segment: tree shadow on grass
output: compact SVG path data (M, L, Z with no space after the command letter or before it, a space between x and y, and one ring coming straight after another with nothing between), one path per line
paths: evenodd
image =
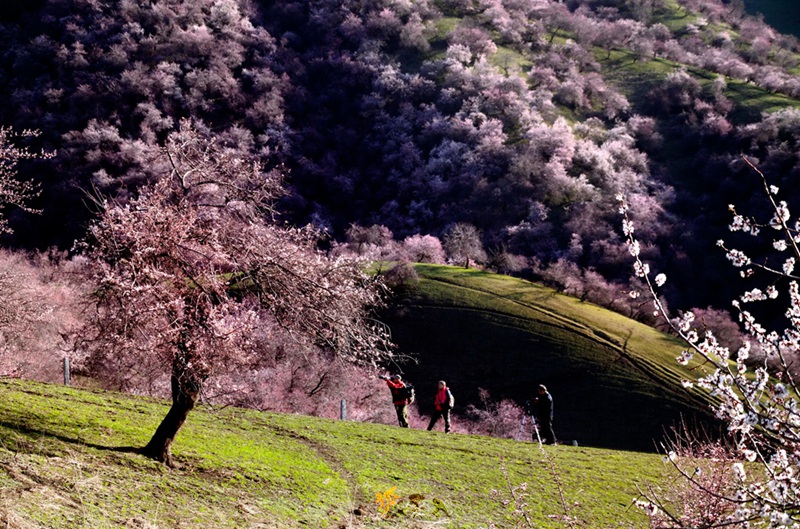
M132 446L110 446L92 443L82 439L71 437L65 435L26 426L6 421L0 421L0 429L16 432L34 441L38 438L43 437L51 438L67 444L90 448L98 450L120 453L126 453L143 454L143 446L136 447ZM42 452L39 450L35 450L33 445L27 446L21 446L22 443L16 442L15 452L36 453ZM8 445L10 440L7 438L3 444Z

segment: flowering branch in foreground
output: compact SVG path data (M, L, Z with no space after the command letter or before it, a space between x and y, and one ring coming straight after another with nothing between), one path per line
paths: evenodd
M800 415L797 386L787 360L787 353L800 351L800 287L793 268L800 257L800 220L793 218L786 202L778 200L779 189L768 184L766 178L748 159L744 160L761 178L773 215L766 223L738 214L732 205L733 219L730 230L749 234L761 242L767 239L771 249L779 257L780 267L766 265L777 259L752 259L744 251L729 247L723 240L718 243L734 266L742 268L742 277L747 279L763 272L773 279L768 288L748 290L731 302L747 335L743 346L734 352L721 344L710 329L698 329L693 312L687 312L675 320L671 319L656 293L667 281L663 273L652 276L649 264L642 261L632 219L623 196L618 196L623 230L630 252L634 259L634 274L643 281L653 301L654 308L687 346L678 359L678 363L695 365L700 376L694 381L684 380L685 387L699 386L717 399L716 416L727 424L729 433L735 441L734 451L741 460L731 463L735 486L726 499L734 508L706 527L763 527L771 529L800 528ZM771 331L760 324L746 306L753 303L777 299L785 300L786 325L782 331ZM651 514L664 507L646 493L640 503ZM659 527L684 527L678 516L667 516ZM755 347L765 354L764 362L754 366L748 361ZM776 372L768 373L768 362L778 366ZM688 474L689 482L697 483Z
M20 161L38 158L43 159L52 157L54 153L35 153L26 148L16 145L16 140L32 138L38 136L39 132L31 130L25 130L21 132L16 132L6 127L0 127L0 213L0 233L9 233L13 230L9 226L5 210L8 206L14 206L31 213L39 213L28 205L29 201L38 195L39 191L35 183L31 181L22 181L17 179L17 167Z

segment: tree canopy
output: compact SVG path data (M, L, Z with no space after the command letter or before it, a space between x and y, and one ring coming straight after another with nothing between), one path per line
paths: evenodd
M271 206L282 190L281 175L276 171L264 172L260 165L218 145L184 124L152 161L159 178L128 203L106 200L85 244L85 255L96 286L91 294L95 310L84 335L85 363L110 369L121 368L128 377L141 370L165 369L171 376L172 407L143 453L159 460L171 463L170 446L187 415L202 395L205 381L221 371L257 365L270 343L255 336L291 334L300 352L306 343L331 351L343 359L362 364L380 362L392 354L385 330L369 314L381 303L379 278L366 275L363 261L343 257L333 258L317 249L320 234L313 228L291 228L271 220Z

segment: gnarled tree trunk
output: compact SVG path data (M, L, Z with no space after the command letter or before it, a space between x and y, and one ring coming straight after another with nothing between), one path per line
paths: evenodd
M174 360L171 379L172 395L172 406L149 442L140 452L144 455L171 466L175 466L171 453L171 446L181 428L185 422L189 413L195 406L199 398L202 387L203 377L194 372L188 365L186 355L176 355Z

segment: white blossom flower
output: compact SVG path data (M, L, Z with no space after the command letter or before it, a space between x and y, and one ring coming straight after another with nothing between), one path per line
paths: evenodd
M665 284L666 280L666 275L662 273L659 273L655 278L655 283L658 287L662 287Z
M771 299L775 299L778 297L779 293L777 289L774 285L772 285L767 288L767 296Z
M743 449L742 452L743 455L748 462L753 462L756 460L757 454L754 450Z
M731 250L727 253L726 257L732 262L734 266L739 267L745 266L750 264L751 260L742 252L738 250Z
M758 235L760 231L759 227L755 223L741 215L735 214L733 218L732 222L729 226L730 231L741 231L745 233L749 233L754 236Z
M687 365L692 358L693 358L693 353L690 351L686 350L681 353L681 354L677 359L678 363L682 365Z
M744 465L740 462L733 463L733 470L735 475L739 481L744 481L746 478L746 473L744 469Z
M767 297L760 289L756 288L744 293L740 298L742 302L746 302L761 301L767 299Z
M683 316L679 324L679 328L681 332L687 332L691 327L691 325L695 318L695 314L691 311L687 311Z
M790 219L790 214L787 203L785 201L781 201L779 205L777 206L775 214L770 221L770 226L777 230L781 230L784 224Z
M636 506L644 511L647 516L652 517L656 516L660 510L658 508L653 502L641 500L636 500Z
M783 266L783 272L787 275L791 275L794 269L795 263L795 258L791 257L786 260Z
M790 527L792 520L791 516L789 514L781 512L774 512L770 515L769 519L773 527Z
M623 219L623 224L622 222L623 229L623 233L627 236L631 236L634 232L634 227L633 223L626 219Z
M788 248L786 241L784 240L776 240L773 242L773 246L776 250L780 251L784 251Z

